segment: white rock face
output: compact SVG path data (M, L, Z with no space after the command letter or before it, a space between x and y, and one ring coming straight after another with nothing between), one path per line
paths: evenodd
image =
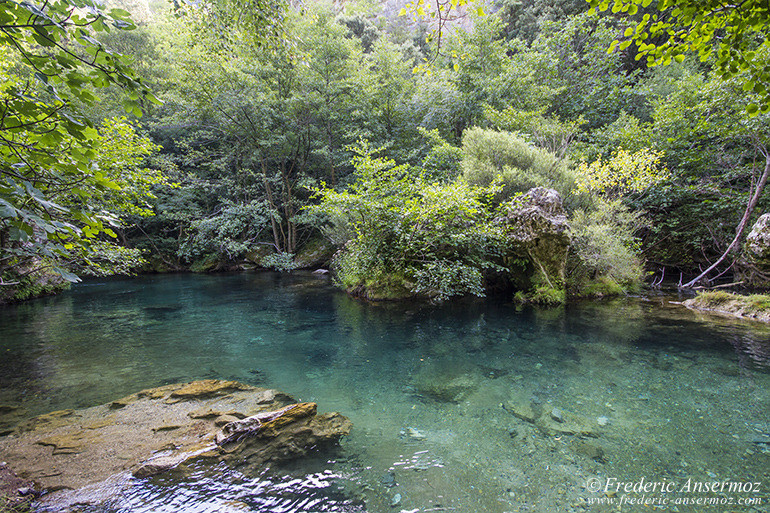
M754 225L747 238L746 250L751 260L761 265L770 267L770 213L764 213Z

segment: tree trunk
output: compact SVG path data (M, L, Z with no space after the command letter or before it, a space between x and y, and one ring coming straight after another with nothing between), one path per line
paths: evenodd
M736 236L721 257L708 268L695 278L687 283L681 286L681 288L692 288L725 260L737 247L759 199L767 182L770 171L770 153L764 148L760 148L761 153L764 155L766 160L764 170L748 203L743 217L740 222L736 231Z

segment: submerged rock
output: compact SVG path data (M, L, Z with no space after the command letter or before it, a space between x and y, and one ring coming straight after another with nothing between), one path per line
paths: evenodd
M572 448L576 453L598 462L601 463L606 463L604 450L601 446L594 442L586 440L577 440L572 446Z
M205 380L149 389L112 403L77 411L67 410L40 416L22 425L11 435L0 439L0 453L13 471L36 482L42 490L77 489L107 480L113 476L129 473L136 477L146 477L181 465L193 459L206 458L259 468L269 462L301 457L317 446L335 442L350 432L351 422L339 413L317 414L315 403L299 403L278 391L256 388L233 381ZM45 495L46 500L55 500L56 493Z
M526 398L521 394L514 393L509 400L501 404L502 408L520 420L533 424L545 435L578 435L592 437L599 437L597 426L581 415L554 407L550 404L539 405L531 398Z
M461 402L477 388L480 380L478 375L473 372L465 372L462 368L458 368L452 365L434 364L426 364L414 377L413 384L417 393L437 401L454 403Z

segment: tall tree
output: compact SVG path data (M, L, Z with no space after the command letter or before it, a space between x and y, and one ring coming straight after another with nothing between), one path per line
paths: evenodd
M126 58L109 50L95 39L94 34L111 30L129 30L134 27L127 12L116 9L106 12L98 2L90 0L64 0L39 4L28 2L6 1L0 3L0 120L0 272L25 268L31 259L47 258L53 269L69 280L77 279L60 262L80 258L88 258L98 247L100 234L114 235L110 227L117 219L103 208L98 199L110 191L120 191L125 187L99 165L101 139L95 124L78 114L78 106L98 102L96 90L115 84L128 92L123 104L126 111L141 117L141 104L146 101L156 101L145 85L134 74ZM78 201L63 199L73 195Z

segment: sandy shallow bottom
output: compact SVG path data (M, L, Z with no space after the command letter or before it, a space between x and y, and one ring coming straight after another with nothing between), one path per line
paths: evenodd
M503 301L463 301L450 305L371 305L358 303L335 291L326 280L300 275L243 275L219 276L167 276L86 283L61 296L0 310L0 405L15 406L14 418L0 417L0 424L52 410L93 406L150 386L201 378L231 379L282 390L301 400L317 402L321 411L341 411L353 421L354 429L337 450L279 468L259 469L196 466L191 473L120 482L119 490L100 511L454 511L458 512L645 511L770 511L770 329L760 324L702 317L660 297L581 303L554 310L519 309Z

